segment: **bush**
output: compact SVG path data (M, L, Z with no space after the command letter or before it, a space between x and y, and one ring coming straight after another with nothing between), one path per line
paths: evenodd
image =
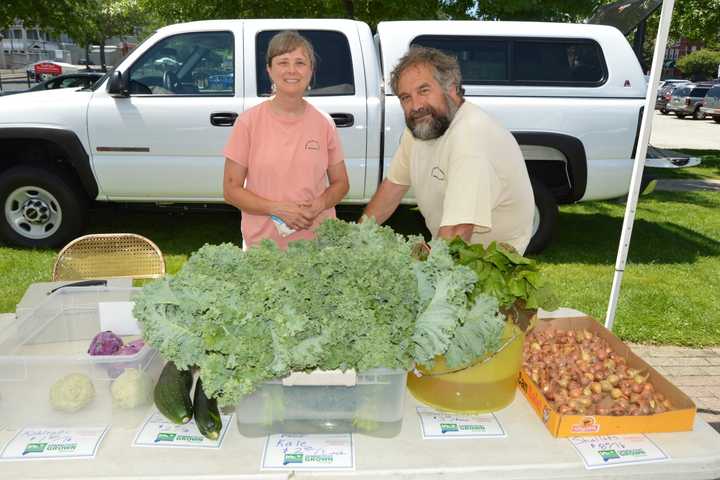
M720 65L720 51L716 51L708 49L702 49L687 55L678 60L676 66L683 72L685 76L700 79L717 78L718 74L718 65Z

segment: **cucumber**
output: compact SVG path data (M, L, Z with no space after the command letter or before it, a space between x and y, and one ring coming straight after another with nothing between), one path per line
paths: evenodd
M163 369L154 390L154 398L155 404L159 411L168 419L177 424L185 424L189 422L193 415L193 409L190 396L193 381L192 372L189 370L180 371L172 361L168 361Z
M195 385L194 403L194 408L195 422L201 434L207 438L215 440L219 437L222 427L222 423L216 400L207 397L203 389L201 380L199 377Z

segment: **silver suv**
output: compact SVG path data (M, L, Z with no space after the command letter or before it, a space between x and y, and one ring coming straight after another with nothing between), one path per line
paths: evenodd
M695 120L705 119L705 114L701 109L705 96L710 88L710 85L696 84L689 84L677 87L673 92L671 98L666 107L669 111L673 112L679 118L684 118L688 115L692 115Z
M706 115L710 115L716 123L720 123L720 84L716 84L707 93L702 106L701 111Z

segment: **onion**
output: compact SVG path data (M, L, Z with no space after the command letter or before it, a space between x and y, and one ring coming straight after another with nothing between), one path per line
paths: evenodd
M628 366L627 359L616 354L603 338L586 329L581 331L548 329L541 332L533 332L527 337L523 353L523 368L553 407L561 414L636 415L659 413L672 409L671 403L662 395L658 393L649 381L650 374Z

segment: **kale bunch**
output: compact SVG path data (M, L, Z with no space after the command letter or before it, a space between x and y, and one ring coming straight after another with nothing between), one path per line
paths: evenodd
M264 381L285 376L294 371L345 369L353 368L359 371L380 367L409 369L413 362L415 321L422 307L410 249L421 239L404 237L369 221L359 224L328 220L319 227L316 240L292 242L287 251L280 251L273 242L265 241L245 252L232 244L206 245L197 251L174 277L166 277L145 286L135 300L134 314L142 326L145 340L158 349L163 357L176 363L179 368L200 367L205 391L222 405L233 405Z

